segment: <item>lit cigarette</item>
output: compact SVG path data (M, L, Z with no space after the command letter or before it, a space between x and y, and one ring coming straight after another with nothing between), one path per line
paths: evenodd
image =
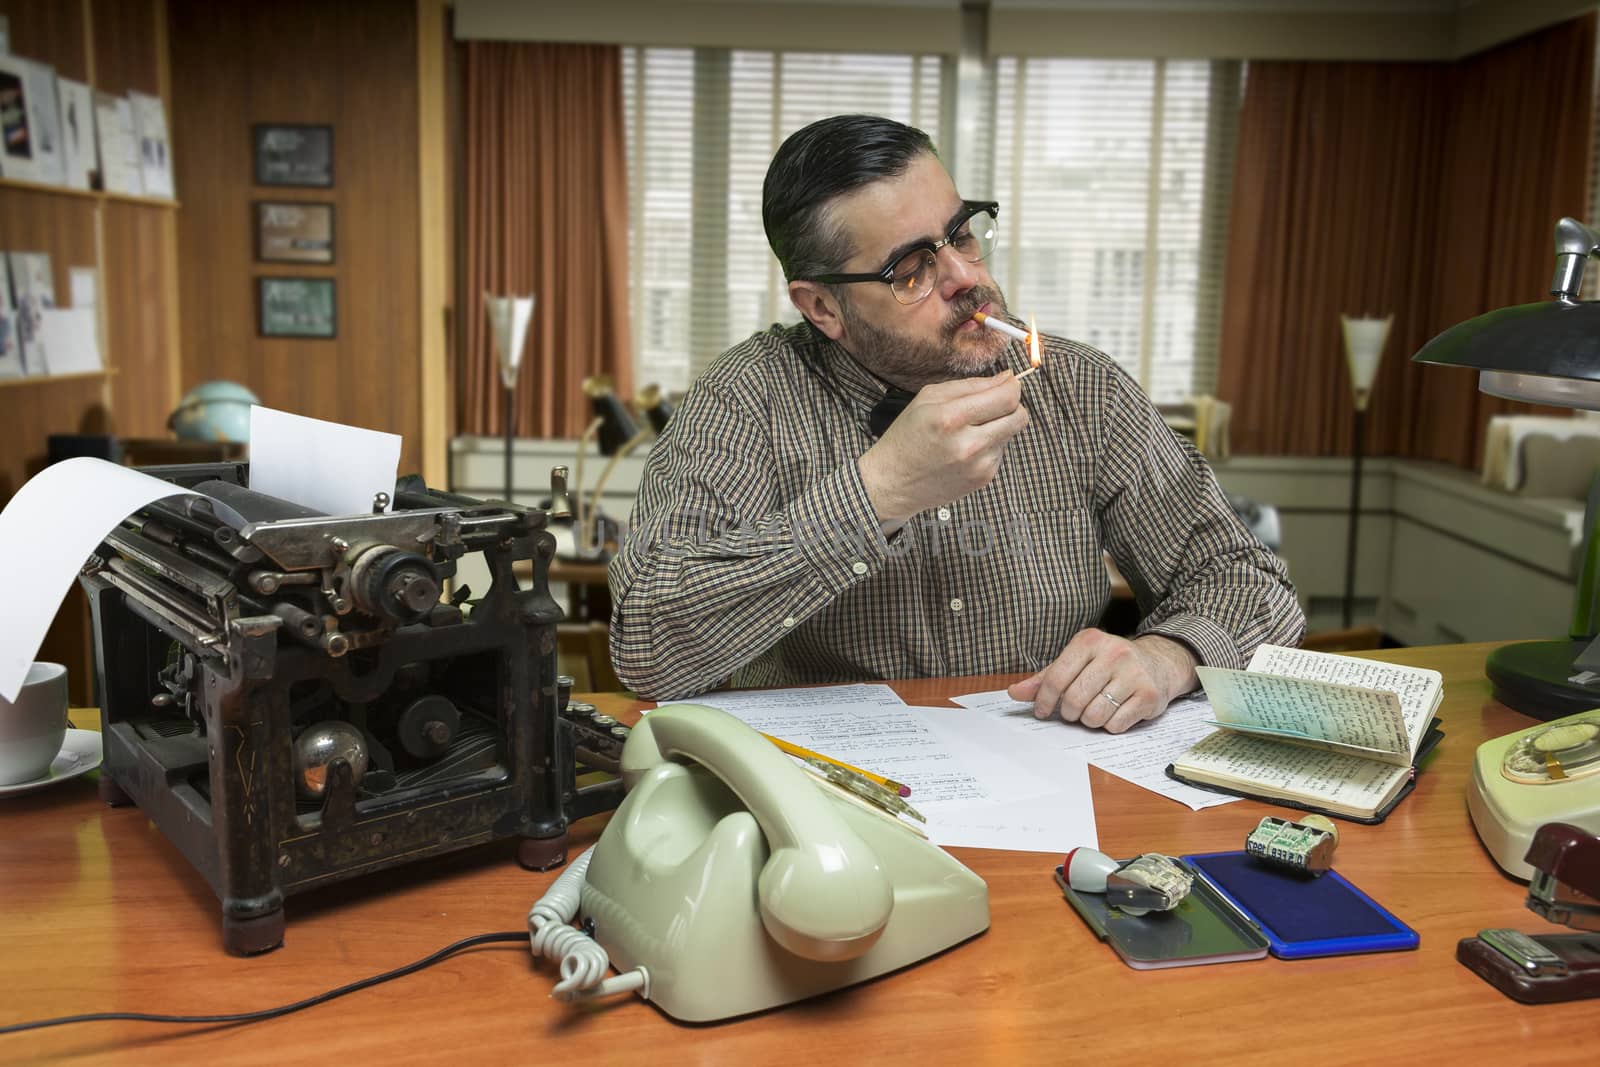
M972 320L990 329L1004 334L1022 342L1028 342L1030 335L1026 332L999 318L981 312L977 312L972 315Z
M1032 364L1030 368L1017 375L1016 380L1019 381L1037 372L1042 367L1041 350L1034 318L1030 314L1030 331L1027 335L1028 340L1030 360Z

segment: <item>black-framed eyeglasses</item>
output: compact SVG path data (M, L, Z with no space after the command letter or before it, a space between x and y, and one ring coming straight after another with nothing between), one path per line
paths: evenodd
M922 243L903 253L877 272L829 274L800 279L828 284L844 284L875 281L889 285L896 301L908 305L921 301L933 291L938 279L938 251L947 245L968 262L981 262L994 251L998 243L998 201L963 201L963 208L942 240Z

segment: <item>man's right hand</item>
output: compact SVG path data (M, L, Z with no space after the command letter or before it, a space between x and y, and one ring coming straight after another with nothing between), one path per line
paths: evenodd
M1021 387L1009 369L992 377L954 380L925 386L858 462L863 481L878 518L887 527L898 526L917 513L960 498L987 485L997 473L1006 443L1026 426L1029 414L1020 404Z

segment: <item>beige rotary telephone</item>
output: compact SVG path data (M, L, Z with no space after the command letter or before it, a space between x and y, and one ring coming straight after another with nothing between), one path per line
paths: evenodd
M594 848L574 862L530 914L535 953L562 960L557 996L572 1000L634 989L676 1019L700 1023L768 1009L875 977L932 955L988 929L987 885L967 868L899 821L805 771L750 727L718 709L681 703L656 709L634 727L621 759L627 795ZM608 957L620 974L605 979ZM577 912L583 931L567 924Z
M1545 722L1483 743L1477 750L1468 791L1468 809L1475 828L1497 865L1513 876L1528 881L1536 873L1525 857L1538 828L1548 823L1564 823L1600 835L1600 709Z

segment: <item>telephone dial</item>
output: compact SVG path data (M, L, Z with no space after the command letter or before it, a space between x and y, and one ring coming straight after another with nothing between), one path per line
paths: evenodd
M649 712L632 731L620 761L627 794L594 848L573 862L529 915L534 953L562 961L555 996L572 1001L634 990L676 1019L699 1023L760 1011L854 984L919 961L981 933L989 926L987 887L979 877L904 823L804 770L747 725L717 708L678 703ZM606 979L608 963L620 973Z

